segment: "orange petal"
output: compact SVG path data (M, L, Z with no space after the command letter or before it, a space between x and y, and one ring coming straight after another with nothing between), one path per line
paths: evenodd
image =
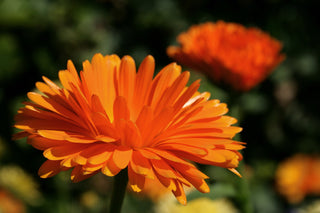
M89 163L86 164L82 166L83 172L84 175L88 175L93 173L96 172L100 172L97 170L101 170L101 169L103 166L103 164L96 165L92 165Z
M225 149L232 150L241 150L245 148L246 147L242 145L237 143L232 143L228 144L225 144L224 147Z
M119 125L119 130L117 131L121 131L121 142L120 140L121 145L126 146L138 148L142 146L142 141L139 129L138 128L134 122L130 121L120 120Z
M114 176L118 174L121 170L122 169L118 167L115 163L113 159L113 154L102 168L101 170L103 174L107 175L108 176Z
M71 173L71 180L75 183L82 181L96 174L97 172L92 173L88 175L83 174L84 170L83 172L82 166L78 166L74 167L74 168Z
M118 87L117 95L119 96L123 96L127 100L129 105L132 106L132 101L133 101L136 77L136 70L135 63L132 57L128 56L124 56L121 60L120 68L119 72Z
M240 177L242 177L240 173L234 168L229 168L229 170L235 174Z
M36 149L43 150L44 150L52 147L65 145L69 142L58 140L54 140L45 138L37 135L35 135L28 137L28 141L27 139L28 144L29 144L36 148Z
M174 106L175 109L180 110L194 94L198 89L200 85L200 80L196 80L198 81L193 82L187 89L179 98L176 102Z
M132 149L128 147L120 146L115 149L113 154L113 158L112 158L116 166L121 169L124 169L128 164L131 159L132 154L133 150Z
M156 154L152 152L147 150L148 149L139 149L140 154L144 156L142 157L144 157L148 159L153 159L160 160L161 158Z
M157 171L155 171L156 176L159 181L160 181L162 185L166 187L167 189L171 191L175 191L177 189L176 182L172 180L174 180L175 179L167 178L157 173Z
M169 178L177 178L177 176L174 171L174 169L163 160L157 160L151 159L150 161L155 171L156 169L157 173L164 177Z
M113 107L114 115L114 121L117 122L121 120L121 119L125 120L129 120L130 118L130 112L127 105L126 100L125 98L121 96L117 96L114 103L114 109Z
M42 92L44 94L48 96L48 95L52 96L56 94L48 85L42 82L36 82L36 86L38 90Z
M148 55L142 62L139 67L138 72L136 76L136 81L135 94L140 94L136 97L135 102L135 106L132 106L137 109L141 109L142 106L146 104L147 96L149 89L151 86L153 76L154 72L155 64L154 58L150 55ZM136 113L138 113L136 109Z
M128 169L129 185L130 185L133 191L138 192L142 191L142 190L144 187L145 181L145 177L142 175L140 175L136 173L132 170L131 166L129 164Z
M66 116L73 113L71 112L62 106L58 103L54 102L52 99L49 99L37 93L33 92L30 92L27 94L29 99L35 103L39 104L42 107L46 109L56 113L58 114L62 114L65 116Z
M173 154L170 153L172 152L164 151L159 149L155 149L150 148L146 149L147 150L155 153L165 159L171 161L184 164L191 165L193 164L191 164L179 157Z
M154 175L152 169L152 167L148 159L147 159L138 151L134 151L132 155L132 159L130 163L131 167L134 172L138 174L145 175L147 178L154 179Z
M69 156L77 153L87 148L87 146L86 145L72 144L66 144L68 145L53 147L46 149L43 153L43 155L47 158L51 160L61 160L68 157Z
M148 106L144 106L138 116L137 121L136 119L136 124L139 129L141 136L143 145L145 145L146 139L147 136L149 132L153 129L152 125L153 117L153 112L152 108Z
M171 106L174 102L180 95L182 91L185 87L189 79L190 75L190 73L188 72L183 72L173 83L171 86L166 89L160 98L159 103L158 101L155 113L156 114L161 111L161 110L167 106Z
M72 155L71 155L66 158L63 159L63 161L62 159L60 163L61 167L65 167L70 168L78 165L79 164L73 161L75 160L73 160L77 155L78 154L74 154Z
M42 76L43 81L57 94L60 94L61 96L61 88L58 86L53 82L51 80L44 76Z
M148 99L148 104L146 105L151 105L154 109L166 88L172 84L180 74L181 72L181 67L175 63L171 63L165 67L157 74L152 83L152 85L150 89L150 95Z
M115 55L102 56L101 54L95 54L91 61L92 65L89 70L85 70L84 78L87 83L88 90L90 90L92 94L98 96L103 107L105 112L106 112L107 116L111 120L113 120L113 105L115 98L115 89L113 76L118 72L118 68L120 64L120 58Z
M200 179L208 179L209 177L200 171L193 165L192 164L188 165L173 162L169 163L178 171L182 174L184 174L181 176L185 177L188 176Z
M152 145L153 139L157 135L164 129L165 129L172 120L174 114L173 114L174 112L172 107L168 107L164 109L156 116L155 117L150 125L152 126L152 127L149 132L145 132L145 135L143 139L145 141L144 146L148 146L147 147Z
M111 156L113 152L114 148L109 148L109 151L108 149L104 150L100 150L103 151L99 154L96 154L88 158L88 162L93 165L96 165L101 164L108 161Z
M64 88L70 91L72 91L72 89L71 84L75 83L73 81L73 77L71 73L67 70L62 70L64 71L59 71L58 76L59 74L59 79Z
M26 137L30 135L30 133L26 131L22 131L17 133L16 133L12 136L12 140L16 140Z
M60 161L54 161L48 160L44 162L39 169L38 174L41 178L46 178L51 177L57 174L61 171L62 171L60 164Z
M186 205L187 203L187 201L185 193L181 183L178 181L174 181L176 182L176 186L177 186L176 190L172 191L173 193L177 199L182 205Z
M210 178L198 170L194 167L187 167L184 165L176 165L175 167L185 179L189 182L197 189L201 192L204 193L208 193L210 190L203 178Z
M64 131L48 130L39 130L38 132L41 136L49 139L58 140L66 140L70 142L79 143L91 143L97 141L97 139L93 139L86 137L82 135L76 135L76 134Z
M79 76L73 63L71 60L68 60L67 63L67 68L69 72L70 72L72 76L74 81L73 81L75 85L78 85L80 82Z
M171 143L163 143L163 144L156 147L159 149L164 150L168 150L173 151L171 152L178 151L187 152L191 154L203 156L208 154L208 152L206 148L198 147L190 145L185 144Z
M92 120L96 127L100 135L96 136L96 139L101 140L105 142L111 142L119 138L119 136L113 124L111 124L110 120L103 113L97 112L93 112L92 115ZM107 139L109 140L103 140L103 138Z

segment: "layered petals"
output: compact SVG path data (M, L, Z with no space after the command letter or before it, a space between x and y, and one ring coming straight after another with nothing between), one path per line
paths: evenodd
M43 150L43 154L47 161L39 168L39 175L43 178L51 177L62 171L72 169L71 176L72 181L77 182L85 179L100 172L108 176L115 176L122 170L127 168L130 187L137 192L143 191L145 182L150 179L160 182L165 187L172 191L181 203L186 204L186 198L183 186L193 186L202 192L210 192L205 180L208 177L197 169L190 161L227 168L236 173L235 169L242 157L238 150L244 149L244 143L232 140L233 136L242 130L241 128L232 126L238 120L225 115L228 110L226 105L218 100L209 100L210 94L206 92L201 94L197 91L200 84L196 81L188 86L189 72L181 72L181 67L174 63L164 67L153 79L155 62L152 56L147 56L140 66L137 72L134 60L130 56L126 56L121 59L115 55L104 56L100 54L95 54L91 62L85 61L79 75L70 60L66 69L59 72L59 77L62 87L43 76L43 82L37 82L36 86L39 92L31 92L27 94L31 102L26 102L24 107L19 110L15 118L15 127L22 130L14 138L28 137L28 143L37 149Z

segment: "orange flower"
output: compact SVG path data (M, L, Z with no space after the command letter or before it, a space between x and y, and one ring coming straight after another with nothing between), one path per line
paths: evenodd
M268 74L284 59L284 55L278 54L282 46L280 42L272 38L267 34L256 28L246 28L240 24L230 23L226 23L221 20L216 23L210 22L191 27L188 31L180 34L177 39L182 47L169 46L166 53L175 60L182 64L190 67L204 73L217 82L222 82L228 84L236 90L243 91L249 90L265 79Z
M28 137L28 142L37 149L44 150L43 154L48 160L39 168L39 175L43 178L51 177L62 171L72 168L71 179L75 182L80 181L100 172L108 176L114 176L124 169L128 168L129 184L134 191L142 191L146 177L154 180L155 176L165 187L169 188L181 203L186 203L186 198L183 189L183 185L192 185L202 192L208 192L209 189L204 179L209 178L187 160L227 168L236 173L235 169L242 157L238 150L244 148L243 143L230 140L236 133L240 132L242 128L230 126L236 122L235 118L223 115L227 112L226 104L221 103L217 100L208 100L210 93L198 93L199 81L195 81L188 87L189 72L181 72L181 67L174 63L165 67L153 78L155 64L152 56L146 57L140 66L137 74L134 60L130 56L126 56L121 59L116 55L106 55L96 54L91 62L85 61L79 77L73 63L69 60L67 69L58 73L63 88L59 87L47 78L43 77L44 82L37 82L36 86L43 94L29 92L28 97L32 102L25 103L25 107L20 109L17 114L15 127L24 130L17 134L14 138Z
M25 205L24 205L22 201L16 198L9 192L5 190L0 188L0 212L7 213L25 213L26 211Z
M320 157L313 157L306 155L299 154L294 156L283 162L279 166L276 172L276 180L278 191L282 194L287 198L289 202L294 203L298 203L304 199L307 194L315 194L320 195Z

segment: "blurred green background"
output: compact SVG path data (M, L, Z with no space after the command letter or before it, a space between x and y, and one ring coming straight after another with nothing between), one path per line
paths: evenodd
M226 171L218 168L202 168L211 178L209 183L214 185L207 197L228 197L241 212L245 211L241 203L243 199L248 200L255 212L262 213L295 212L318 198L310 195L300 204L291 205L276 191L274 176L278 163L296 153L319 154L320 126L320 85L319 64L320 48L319 13L311 12L316 8L317 0L231 0L227 1L215 0L93 0L89 1L81 0L74 1L56 0L0 0L0 173L0 212L9 212L9 207L1 207L1 203L10 196L15 203L13 212L106 212L107 200L110 193L110 179L102 175L98 175L86 181L76 184L70 183L68 171L46 181L37 177L37 171L44 159L41 152L26 144L25 140L11 141L11 135L17 131L12 128L14 116L22 101L27 100L26 93L34 88L35 81L40 81L43 75L53 80L57 79L58 71L66 68L66 61L71 58L80 72L82 60L91 59L94 53L126 55L131 55L138 65L147 54L155 56L157 71L172 61L166 56L166 49L168 45L176 44L175 38L180 32L185 31L192 25L208 21L222 20L260 28L283 42L286 59L263 83L239 98L242 115L240 124L244 129L241 135L241 140L247 142L247 148L243 151L246 167L243 181L247 190L239 190L238 178ZM209 90L212 94L212 98L218 98L227 103L231 102L228 92L211 84L206 78L199 74L193 72L193 79L202 78L201 91ZM153 204L149 201L129 195L125 201L125 212L141 212L147 208L152 212ZM194 192L189 198L202 196Z

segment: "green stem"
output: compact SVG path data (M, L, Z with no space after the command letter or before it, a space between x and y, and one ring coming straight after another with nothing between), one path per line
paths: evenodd
M110 213L120 213L125 195L127 185L128 181L128 174L127 169L123 169L116 175L114 179L113 188L110 206Z

